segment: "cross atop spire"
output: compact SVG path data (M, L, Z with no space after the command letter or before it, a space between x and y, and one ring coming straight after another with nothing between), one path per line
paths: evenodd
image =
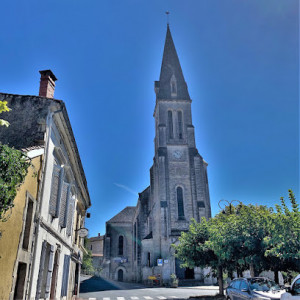
M170 12L168 11L165 12L165 13L167 17L167 25L169 25L169 16Z
M185 80L182 71L178 57L172 37L170 30L169 24L167 24L167 30L165 42L162 62L160 76L160 80L155 82L155 88L157 96L157 99L174 99L189 100L190 98Z

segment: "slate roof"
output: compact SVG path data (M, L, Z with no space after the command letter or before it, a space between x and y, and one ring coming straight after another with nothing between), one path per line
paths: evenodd
M159 82L154 83L159 89L157 96L158 99L175 99L190 100L190 98L185 80L182 71L179 60L172 37L169 26L168 24L165 42L162 62L161 69L160 78ZM174 75L176 80L177 86L177 96L171 96L171 86L170 82L173 75Z
M108 221L107 222L107 223L111 223L128 222L132 222L135 214L136 208L135 206L128 206L125 208L120 212Z

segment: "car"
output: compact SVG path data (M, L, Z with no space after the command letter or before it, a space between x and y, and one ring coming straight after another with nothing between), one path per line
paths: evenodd
M300 300L300 273L293 281L290 287L286 288L286 293L282 294L281 299L282 300Z
M285 293L285 290L273 281L267 278L263 277L253 277L249 278L240 278L234 279L226 289L226 299L229 300L275 300L280 299L282 294Z

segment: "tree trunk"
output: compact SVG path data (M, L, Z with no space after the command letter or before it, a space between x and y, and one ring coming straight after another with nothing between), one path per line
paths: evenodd
M251 261L250 266L250 275L251 277L255 277L255 273L253 261Z
M223 270L222 266L218 266L218 277L219 293L220 295L224 295L223 282Z
M237 270L237 274L238 278L242 277L242 271L238 269Z
M277 269L275 269L274 274L274 280L278 285L279 283L279 274L277 273L279 273Z

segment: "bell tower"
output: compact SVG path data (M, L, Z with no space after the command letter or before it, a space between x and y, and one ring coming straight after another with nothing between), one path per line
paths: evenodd
M194 132L194 127L192 121L191 105L192 101L189 94L172 37L169 25L168 24L159 81L155 82L156 103L154 112L155 124L155 146L154 169L156 168L158 193L157 201L159 201L161 207L166 207L166 215L163 219L167 219L168 223L160 229L164 229L166 237L176 235L182 230L187 230L191 218L195 218L199 222L202 217L211 218L211 213L207 175L207 164L199 153L196 147Z
M155 150L154 163L151 171L153 180L151 188L153 203L154 220L159 218L159 222L153 222L153 237L155 241L155 236L160 237L160 242L161 254L169 251L170 244L177 240L182 231L188 230L191 218L195 218L199 223L202 217L211 218L211 211L207 175L207 164L198 152L195 142L194 127L192 122L191 103L192 101L189 94L172 37L169 25L168 24L165 42L162 62L159 81L155 81L155 85L156 103L154 112L155 124Z
M155 125L155 153L152 167L150 171L150 201L153 238L152 243L152 255L157 258L163 258L170 261L169 266L164 266L164 276L169 273L176 273L179 278L187 278L184 270L180 268L172 253L171 243L176 243L182 231L187 231L192 218L199 222L203 216L208 220L211 216L211 208L209 194L207 174L207 164L197 150L195 140L191 109L191 100L172 37L169 25L168 24L159 81L155 81L156 102L154 111Z

